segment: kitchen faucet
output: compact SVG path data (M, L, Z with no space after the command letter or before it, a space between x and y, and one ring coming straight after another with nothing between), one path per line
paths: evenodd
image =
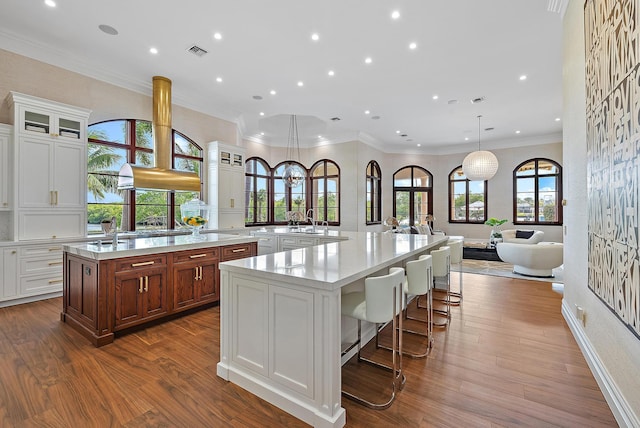
M309 220L311 222L312 226L312 231L314 231L315 233L316 227L316 222L313 217L313 209L308 209L306 214L307 220Z

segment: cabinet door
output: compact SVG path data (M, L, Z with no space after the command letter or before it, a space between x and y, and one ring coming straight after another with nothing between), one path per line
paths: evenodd
M218 280L219 276L217 263L214 262L201 265L201 278L199 282L199 302L210 301L219 301L219 285Z
M57 208L63 208L67 209L72 208L85 209L86 181L86 153L83 145L71 143L65 143L56 141L53 145L54 147L52 175L53 173L53 181L51 191L53 191L54 206Z
M144 286L142 295L143 303L143 310L142 317L144 318L156 316L167 313L167 296L165 271L157 270L153 272L147 272L144 278Z
M192 262L190 263L182 263L174 265L173 274L174 309L179 309L193 305L197 302L196 287L196 282L199 275L199 266L197 262Z
M2 257L0 260L0 300L6 300L16 298L19 292L18 289L18 253L16 248L6 248L1 252Z
M137 321L142 318L143 311L141 295L144 289L144 275L134 272L130 272L125 274L116 274L115 281L115 326L120 327Z
M10 130L0 124L0 210L8 210L11 208L9 198L9 181L10 177L9 170L9 146Z
M53 162L51 161L53 156L51 143L47 140L32 138L20 138L20 144L18 166L19 181L18 185L19 199L19 206L23 208L47 208L52 207L54 201L51 183ZM76 176L76 181L80 178Z
M244 193L245 175L243 167L231 166L233 167L219 167L219 183L222 183L219 187L219 208L224 209L235 209L241 211L244 209Z

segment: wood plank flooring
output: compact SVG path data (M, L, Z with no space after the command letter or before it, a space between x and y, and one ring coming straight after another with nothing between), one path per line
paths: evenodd
M98 349L58 319L62 304L60 298L0 309L0 427L302 427L306 424L215 375L219 355L219 308L215 307L117 338L113 344ZM434 350L427 359L404 358L406 385L390 409L374 412L343 398L348 427L553 427L604 427L617 425L578 347L560 313L561 295L551 289L551 283L469 274L464 274L464 300L462 306L452 308L452 321L447 329L436 329ZM367 387L367 381L379 387L384 381L349 362L344 371L343 380L345 387ZM387 358L386 350L369 349L376 359ZM405 347L419 346L420 342L405 334Z

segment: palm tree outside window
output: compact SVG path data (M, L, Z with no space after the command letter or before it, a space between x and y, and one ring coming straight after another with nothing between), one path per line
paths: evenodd
M461 165L452 170L449 176L449 222L454 223L483 223L487 217L488 204L487 203L487 181L472 181L468 180L463 171Z
M270 215L271 210L269 185L271 180L271 171L267 162L260 158L256 157L251 157L245 161L245 225L269 224L270 220Z

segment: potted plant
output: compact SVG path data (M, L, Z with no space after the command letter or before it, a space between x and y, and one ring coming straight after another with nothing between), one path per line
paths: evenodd
M490 240L489 245L492 249L497 242L502 242L502 234L499 228L500 226L508 221L507 219L498 219L493 217L486 220L484 224L493 227L490 236Z

